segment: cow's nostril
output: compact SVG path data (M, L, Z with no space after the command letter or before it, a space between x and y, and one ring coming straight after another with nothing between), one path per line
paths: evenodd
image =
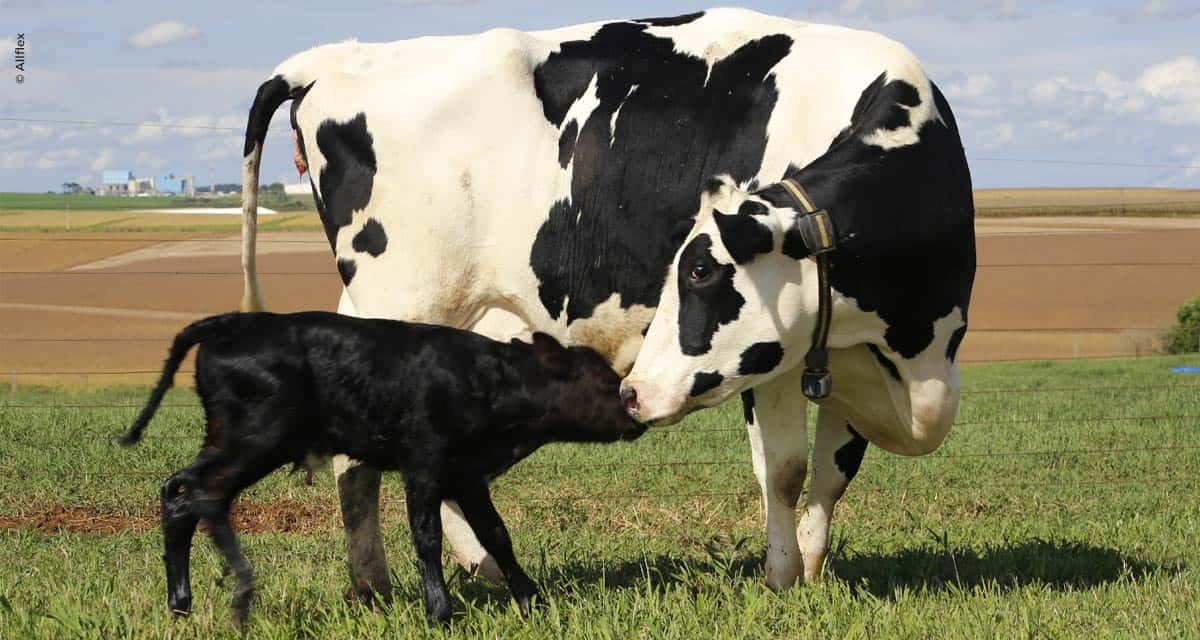
M624 403L626 409L630 412L636 412L638 409L638 402L636 390L632 386L628 386L621 389L620 396Z

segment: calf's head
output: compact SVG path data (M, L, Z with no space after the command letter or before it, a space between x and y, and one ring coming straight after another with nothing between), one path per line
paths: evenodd
M695 224L670 267L657 310L635 364L620 391L629 414L648 424L669 424L698 409L714 405L800 363L809 346L817 305L816 271L812 260L797 260L804 248L793 225L797 211L739 189L728 176L712 180L704 191Z
M533 353L545 377L546 383L539 391L539 400L546 412L541 422L551 440L582 442L608 442L637 439L647 428L627 412L619 395L620 377L600 354L591 348L581 346L565 347L545 333L534 333L533 338Z

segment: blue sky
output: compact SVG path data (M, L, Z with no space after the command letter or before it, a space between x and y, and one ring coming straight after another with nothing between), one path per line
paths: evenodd
M832 0L788 1L763 0L742 2L744 7L795 18L879 30L913 49L948 96L958 118L977 186L1168 186L1200 189L1200 0L1102 0L1094 2L1043 0ZM684 13L705 7L695 3L657 0L592 2L513 0L345 0L333 3L199 2L0 0L0 43L5 71L0 81L0 118L176 123L201 127L244 127L247 108L259 82L286 56L314 45L353 37L366 41L384 41L431 34L470 33L498 26L535 29L603 19ZM194 172L199 182L239 182L240 132L234 131L16 122L0 120L0 191L57 189L64 180L96 185L102 168L129 168L139 175ZM270 137L264 160L263 181L296 181L287 133ZM27 37L26 83L14 83L11 50L18 31ZM275 128L286 128L286 118L277 116Z

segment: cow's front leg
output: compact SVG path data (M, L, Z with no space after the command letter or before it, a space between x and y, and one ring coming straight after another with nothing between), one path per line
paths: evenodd
M797 543L795 513L795 507L803 487L807 466L806 401L799 391L798 375L787 374L743 394L754 470L762 491L766 522L767 549L766 554L766 580L769 587L778 590L791 587L803 570L803 559Z
M377 597L390 603L392 587L379 527L379 500L381 472L341 454L333 457L333 466L344 528L346 545L352 584L349 596L363 602L371 602Z
M802 515L798 536L804 559L804 573L806 581L818 578L821 574L829 546L830 524L835 505L858 470L868 444L842 416L827 408L821 408L819 412L812 459L813 474Z

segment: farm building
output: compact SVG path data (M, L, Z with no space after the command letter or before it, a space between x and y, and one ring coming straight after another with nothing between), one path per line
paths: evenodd
M125 195L130 193L130 186L134 180L132 172L126 169L120 170L105 170L102 174L102 182L98 190L98 194L103 195Z
M188 175L177 175L172 173L155 178L153 186L157 193L167 195L174 195L195 196L195 181L194 176Z
M174 195L195 196L195 180L193 175L177 175L172 173L157 177L135 177L131 170L105 170L102 175L102 183L95 193L99 195Z

